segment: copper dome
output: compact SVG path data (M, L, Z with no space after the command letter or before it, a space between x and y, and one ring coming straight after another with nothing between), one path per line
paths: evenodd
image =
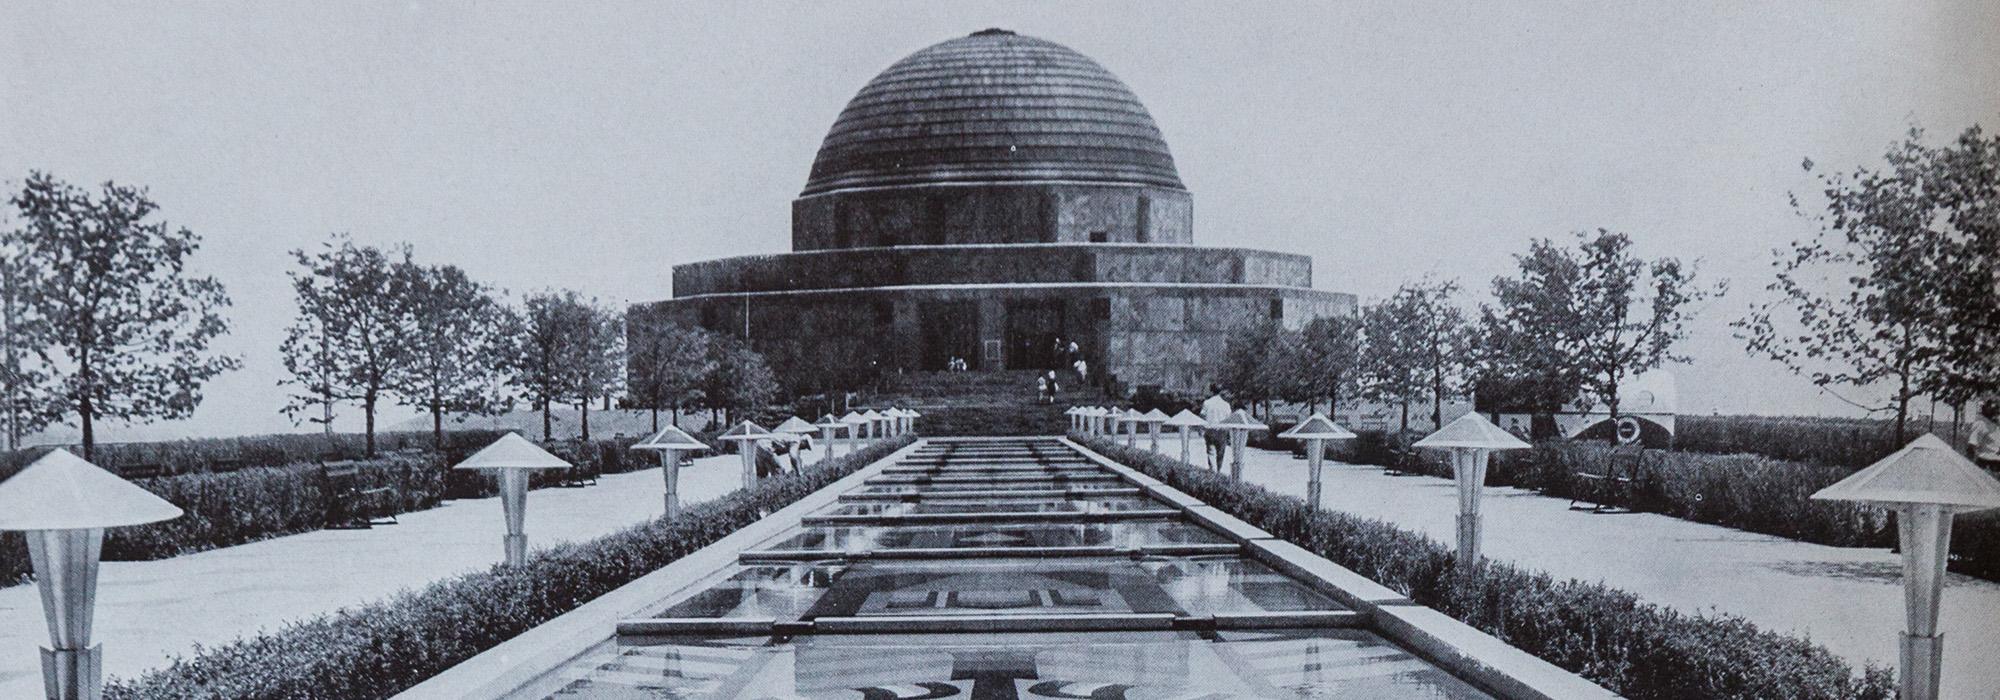
M802 197L843 189L945 184L1059 181L1126 184L1183 188L1166 143L1144 106L1120 80L1089 58L1059 44L1002 30L990 29L918 50L877 75L845 106L820 148Z

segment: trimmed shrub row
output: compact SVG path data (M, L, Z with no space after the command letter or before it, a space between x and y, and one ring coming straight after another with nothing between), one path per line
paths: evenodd
M247 438L163 443L156 455L179 455L174 465L185 473L133 481L186 511L181 518L154 524L109 530L102 554L106 561L153 560L319 529L350 520L339 499L328 499L329 485L320 465L304 461L278 466L211 471L211 465L188 461L204 455L225 454L219 446L236 442L267 445L262 458L274 459L297 452L298 441ZM498 433L476 431L449 434L445 451L422 453L412 450L360 463L354 486L361 489L389 487L396 496L391 510L397 514L433 507L442 499L491 497L498 485L489 474L447 469L492 441ZM607 440L588 443L564 442L548 446L553 452L577 465L576 470L592 474L622 473L656 465L647 456L629 453L630 440ZM22 534L0 532L0 587L25 581L32 571ZM530 485L540 487L558 483L562 475L546 471L535 473ZM325 436L305 436L321 442Z
M105 443L97 445L91 462L117 474L146 466L168 475L232 471L245 468L281 466L311 462L365 459L365 438L358 433L331 434L278 434L242 437L189 439L153 442ZM377 433L377 457L401 454L434 453L439 450L429 432ZM502 433L485 429L447 432L444 452L465 454L491 443ZM51 449L45 446L0 453L0 481L5 479ZM81 452L73 446L66 446L74 452Z
M1678 450L1723 454L1757 454L1779 459L1850 468L1864 467L1900 449L1903 445L1894 441L1893 421L1874 419L1750 416L1746 415L1711 416L1688 415L1678 417L1674 447ZM1948 440L1952 437L1950 424L1934 425L1925 420L1911 419L1906 440L1921 436L1927 427Z
M1381 521L1310 508L1302 501L1142 450L1131 450L1103 440L1085 439L1092 449L1148 474L1270 532L1554 664L1631 698L1890 698L1895 694L1891 671L1871 666L1857 676L1845 661L1805 639L1760 630L1743 618L1727 615L1687 615L1643 601L1632 594L1599 584L1557 579L1544 573L1486 560L1475 573L1458 570L1447 545Z
M1896 541L1895 523L1890 511L1852 503L1810 500L1809 495L1850 475L1853 470L1777 459L1756 455L1649 451L1645 467L1635 478L1628 495L1620 494L1619 504L1636 510L1820 544L1848 547L1891 547ZM1488 468L1487 485L1527 488L1558 498L1608 498L1602 483L1576 478L1578 472L1602 473L1611 448L1599 442L1542 442L1530 449L1495 453ZM1961 514L1954 523L1950 569L1967 575L2000 581L2000 513ZM1378 432L1363 432L1348 445L1331 450L1335 457L1351 463L1387 465L1397 458L1388 449L1388 437ZM1403 469L1445 478L1453 474L1442 452L1420 450L1400 462Z
M520 568L500 567L448 579L353 610L345 609L290 625L278 631L202 649L134 679L112 679L105 691L109 700L157 700L173 698L230 698L247 699L386 698L719 539L908 444L912 437L883 440L804 473L771 479L758 486L691 507L672 524L656 520L583 543L563 544L536 553Z
M185 510L183 517L152 524L107 530L101 556L107 561L138 561L159 559L317 529L348 519L339 499L328 499L330 485L318 464L243 469L225 473L198 473L141 480L135 483ZM360 464L353 484L360 488L390 487L398 495L393 512L400 513L436 506L443 493L443 473L429 456L396 456ZM0 533L0 586L24 581L32 570L23 536L17 532Z

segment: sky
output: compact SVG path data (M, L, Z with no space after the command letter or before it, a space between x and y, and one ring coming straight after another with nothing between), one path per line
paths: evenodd
M1425 276L1459 281L1475 305L1534 239L1601 227L1629 233L1639 254L1700 260L1702 278L1731 288L1700 307L1678 373L1683 413L1852 414L1854 410L1770 362L1749 357L1729 329L1769 283L1771 250L1814 231L1786 202L1815 188L1802 160L1841 170L1872 164L1913 125L1941 141L1976 123L2000 128L2000 2L1601 3L840 3L54 2L0 0L0 186L15 192L32 169L86 186L107 180L148 187L165 220L204 236L194 267L228 286L233 330L215 349L244 359L244 368L212 381L195 416L172 424L108 428L110 440L290 431L277 347L292 316L289 253L345 231L365 245L411 244L422 261L453 264L511 293L569 287L613 304L668 298L673 264L788 249L790 209L825 131L853 92L900 57L937 42L994 26L1055 41L1094 58L1132 87L1161 127L1195 203L1195 243L1273 249L1313 256L1315 287L1376 299Z

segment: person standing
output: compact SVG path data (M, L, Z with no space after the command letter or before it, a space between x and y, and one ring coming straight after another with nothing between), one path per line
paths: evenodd
M2000 472L2000 399L1987 399L1981 403L1979 414L1974 420L1969 432L1967 444L1969 455L1979 466L1990 471Z
M1219 386L1212 384L1209 389L1210 397L1202 402L1200 414L1203 419L1211 427L1203 427L1203 437L1211 468L1220 471L1225 460L1229 442L1228 430L1212 426L1228 418L1234 410L1228 400L1223 397Z

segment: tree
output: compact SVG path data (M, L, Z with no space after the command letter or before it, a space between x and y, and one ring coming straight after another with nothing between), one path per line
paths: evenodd
M1277 321L1261 320L1241 329L1227 339L1222 356L1216 359L1211 369L1218 385L1229 393L1241 404L1250 406L1281 397L1292 385L1288 359L1290 344L1288 334Z
M1520 266L1520 277L1494 279L1495 304L1482 314L1489 338L1499 352L1517 353L1512 359L1488 363L1526 368L1546 382L1544 389L1561 396L1563 404L1587 396L1603 402L1614 420L1619 414L1618 388L1627 378L1685 358L1672 354L1672 346L1684 337L1690 312L1686 305L1723 293L1723 286L1701 287L1695 283L1695 267L1668 256L1647 262L1632 255L1629 236L1599 228L1595 233L1578 232L1576 249L1562 247L1547 238L1533 241L1527 255L1515 257Z
M406 337L403 360L390 371L390 388L407 405L420 407L431 415L435 443L444 445L443 417L447 413L491 413L508 403L500 387L502 380L500 371L508 345L500 307L487 286L473 281L458 266L423 266L406 260L392 266L404 295L400 301L410 329Z
M624 383L625 345L624 316L618 309L599 306L594 298L586 304L578 330L582 335L572 343L577 380L573 397L580 407L580 439L589 440L589 411L591 401L602 399L608 410L611 398L617 394Z
M37 410L34 397L49 379L29 340L47 336L39 318L30 313L32 309L21 302L21 289L24 279L17 253L10 244L0 239L0 421L5 423L6 450L18 450L25 436L46 427L50 419L48 412Z
M1894 412L1896 441L1903 441L1911 402L1927 393L1955 406L2000 387L2000 257L2000 228L1995 202L2000 200L2000 139L1987 138L1976 125L1947 147L1930 147L1915 128L1885 154L1886 168L1818 175L1825 205L1813 215L1793 196L1792 207L1818 227L1814 235L1775 252L1776 279L1765 288L1774 296L1752 306L1749 315L1735 324L1749 352L1776 360L1836 396L1873 412ZM1888 398L1868 404L1832 391L1835 386L1863 389L1889 385Z
M33 352L47 379L37 387L21 386L28 420L74 420L80 429L83 458L93 457L97 420L147 421L185 418L201 403L204 382L241 364L238 358L210 354L208 344L229 329L219 311L231 303L222 285L215 278L190 274L186 267L201 243L198 234L152 219L158 209L145 190L106 182L95 195L36 171L10 200L23 226L0 237L13 252L9 287L22 319L35 319L9 330L24 351Z
M559 292L543 292L527 296L521 314L509 316L508 325L513 340L509 345L507 365L511 383L525 392L532 408L543 413L543 440L552 439L551 406L580 395L584 371L579 362L583 354L578 343L586 342L592 333L592 307L572 289Z
M1358 385L1363 358L1360 320L1353 316L1329 316L1312 319L1299 331L1296 365L1300 374L1299 382L1310 403L1325 398L1329 403L1329 415L1337 414L1338 404L1343 396L1352 394Z
M710 408L726 411L728 421L733 422L752 410L768 405L776 395L778 388L776 377L762 356L741 339L726 335L713 335L709 344L711 369L702 382L703 393Z
M1442 405L1447 398L1462 395L1467 371L1471 364L1468 322L1453 299L1459 288L1455 281L1425 281L1402 286L1386 304L1390 312L1398 317L1399 332L1407 335L1407 345L1401 350L1409 360L1414 361L1422 384L1430 393L1433 427L1442 427Z
M636 404L651 409L653 430L659 429L658 413L663 408L671 411L670 421L677 421L680 409L699 399L702 379L713 369L709 349L710 333L702 329L671 322L629 323L628 335L631 357L629 393Z
M411 264L408 247L400 248L400 261L394 261L388 253L371 246L358 246L343 233L330 238L315 255L300 249L291 251L300 268L290 272L299 313L279 349L290 377L279 384L304 388L304 393L293 394L283 412L294 418L317 407L324 416L314 422L331 422L331 407L338 402L357 402L364 414L365 455L374 456L377 409L409 362L411 340L417 329L407 307L412 279L398 271Z
M1366 349L1363 371L1363 394L1371 400L1399 404L1401 408L1400 435L1409 432L1408 417L1410 403L1422 395L1425 387L1425 376L1422 371L1420 344L1423 340L1413 322L1414 317L1409 311L1394 304L1394 298L1365 307L1361 314L1361 331Z

